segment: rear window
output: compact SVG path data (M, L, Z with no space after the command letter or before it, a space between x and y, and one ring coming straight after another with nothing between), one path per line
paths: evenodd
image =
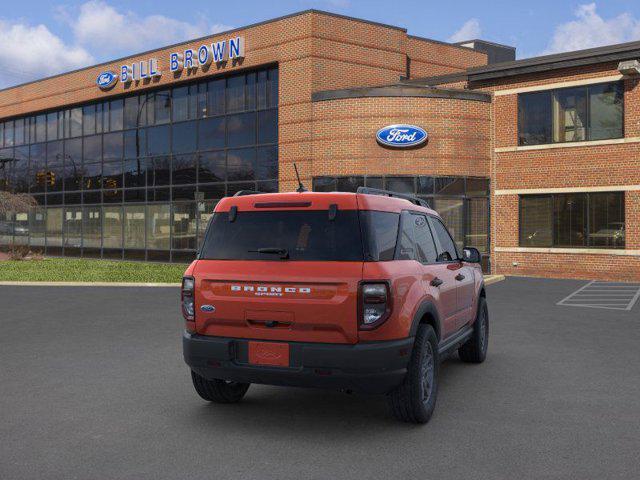
M329 220L329 212L325 210L289 211L238 212L234 221L230 222L228 213L222 212L214 214L203 245L200 258L215 260L265 260L282 261L282 251L286 251L288 257L287 261L363 261L363 248L357 210L338 210L334 220Z
M365 239L365 257L367 261L386 261L393 260L398 234L399 221L400 215L396 213L375 211L360 211L360 217L362 226L363 236Z

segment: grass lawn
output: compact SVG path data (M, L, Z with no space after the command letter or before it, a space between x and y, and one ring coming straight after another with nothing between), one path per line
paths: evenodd
M92 282L126 282L149 283L179 283L186 268L186 264L170 264L114 261L86 259L62 258L47 258L42 260L0 261L0 281Z

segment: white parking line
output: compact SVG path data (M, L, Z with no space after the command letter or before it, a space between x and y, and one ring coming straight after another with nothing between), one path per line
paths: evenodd
M630 311L640 298L640 284L635 284L615 282L611 282L591 281L557 303L560 306L570 306L592 308L599 308Z

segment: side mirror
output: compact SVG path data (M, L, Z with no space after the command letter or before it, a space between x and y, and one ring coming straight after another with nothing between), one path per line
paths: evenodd
M463 261L471 263L481 263L481 255L478 249L477 249L473 247L464 247L463 252Z

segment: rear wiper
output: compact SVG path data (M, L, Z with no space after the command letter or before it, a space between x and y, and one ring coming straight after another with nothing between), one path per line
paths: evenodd
M258 248L260 249L253 250L249 250L250 253L272 254L276 255L280 255L281 260L282 259L287 259L289 258L289 254L287 249L281 248Z

